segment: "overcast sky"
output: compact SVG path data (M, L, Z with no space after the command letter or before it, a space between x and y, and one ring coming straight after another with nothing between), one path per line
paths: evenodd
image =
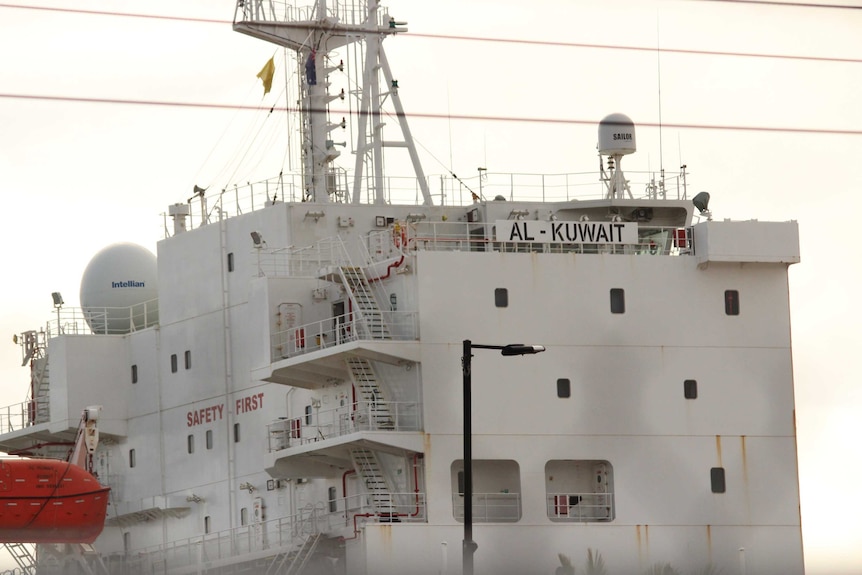
M625 0L436 0L432 2L393 0L386 5L397 20L409 22L410 33L386 40L385 46L420 148L426 173L474 177L480 165L494 172L564 173L596 170L596 123L608 113L623 112L636 121L639 152L625 160L628 170L676 170L683 162L689 169L689 195L707 189L716 219L799 220L803 263L791 267L790 278L803 529L808 574L862 573L862 531L862 384L854 359L860 348L859 266L854 223L862 180L858 166L862 143L862 10L736 2ZM195 184L218 189L270 177L288 166L284 119L265 113L284 93L285 61L280 49L231 31L233 3L223 0L123 2L100 0L22 0L0 6L0 193L6 220L0 231L5 266L1 321L7 344L0 347L0 406L25 400L28 376L10 336L45 324L52 312L51 291L61 291L68 306L77 306L80 277L89 260L100 248L118 241L133 241L155 252L167 206L188 199ZM276 83L265 98L256 74L271 55L276 57ZM144 14L163 18L126 17L116 13ZM63 7L62 11L22 7Z

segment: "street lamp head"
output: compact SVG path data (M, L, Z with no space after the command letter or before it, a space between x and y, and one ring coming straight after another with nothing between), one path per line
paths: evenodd
M524 355L540 353L545 351L545 347L540 345L510 344L502 347L501 354L505 356Z

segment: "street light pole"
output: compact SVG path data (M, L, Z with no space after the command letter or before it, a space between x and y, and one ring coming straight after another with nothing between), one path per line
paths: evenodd
M472 507L473 486L472 461L472 448L471 369L472 349L485 349L500 350L503 356L535 354L545 351L544 346L534 345L512 344L504 346L473 344L469 339L463 341L462 369L463 385L463 453L464 475L464 534L462 548L462 575L474 575L474 565L473 556L478 546L472 537L473 512Z

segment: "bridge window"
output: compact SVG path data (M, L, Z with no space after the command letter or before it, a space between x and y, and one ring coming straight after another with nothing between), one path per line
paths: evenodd
M234 270L234 254L235 253L231 252L227 254L227 264L228 272L233 272Z
M696 399L698 394L697 385L697 381L689 379L684 381L684 397L687 399Z
M131 366L131 383L135 385L138 381L138 369L136 364L135 364Z
M559 398L569 398L571 395L571 389L570 380L566 378L557 379L557 394Z
M739 294L738 290L726 290L724 297L725 307L725 311L726 315L739 315Z
M129 464L130 468L134 468L136 466L136 462L135 449L130 449L129 452Z
M472 465L473 473L472 499L473 521L477 523L513 523L519 521L521 514L521 496L520 473L518 463L513 460L474 460ZM464 485L464 469L463 460L455 460L451 466L451 484L453 500L453 513L456 520L463 523L465 506Z
M206 449L209 450L213 449L213 434L212 430L207 430L206 433Z
M508 292L507 288L495 288L495 307L508 307Z
M614 519L613 469L610 463L604 460L551 460L546 463L545 469L547 514L552 522L608 522Z
M184 365L186 370L190 369L191 367L191 354L190 350L186 350L184 354Z
M710 469L711 485L711 489L713 493L726 493L725 470L723 467L715 467Z
M610 300L611 312L615 314L621 314L625 313L625 297L624 290L620 288L612 288L610 291Z
M233 428L234 432L234 442L237 443L240 441L240 423L235 423Z
M187 437L187 452L190 454L194 453L194 435L190 434Z
M172 373L176 373L178 369L178 365L177 356L176 354L172 354L170 358L171 372Z

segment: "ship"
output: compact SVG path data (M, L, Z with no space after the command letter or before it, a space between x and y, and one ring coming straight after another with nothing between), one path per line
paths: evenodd
M637 573L804 573L795 429L788 268L801 260L797 222L714 220L708 192L690 193L686 166L676 173L623 172L637 157L636 124L619 111L597 119L597 173L531 175L481 172L476 179L425 175L382 41L409 29L374 0L291 2L238 0L232 28L296 55L289 113L296 113L301 170L215 190L200 185L168 207L157 252L119 240L95 254L82 275L79 307L66 306L58 293L48 322L19 336L30 382L24 402L0 410L0 450L42 460L63 459L83 408L100 404L99 445L92 453L92 474L111 494L98 537L82 551L40 532L12 552L28 573L375 575ZM272 60L258 74L266 92L273 86ZM355 143L337 141L349 124ZM391 174L391 166L407 166L408 176Z

